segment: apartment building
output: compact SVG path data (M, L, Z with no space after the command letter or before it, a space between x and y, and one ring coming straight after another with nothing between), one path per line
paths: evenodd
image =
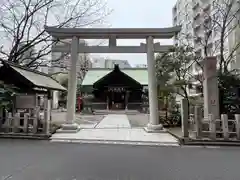
M109 59L101 57L98 58L94 57L96 58L91 58L92 66L92 68L106 68L113 69L116 64L122 69L127 68L131 68L131 66L128 61L129 60L123 60Z
M36 48L34 47L36 46L33 46L28 49L29 50L24 51L20 56L19 54L19 61L21 62L20 65L24 66L30 63L31 63L32 67L31 65L30 70L31 68L35 70L37 70L44 73L48 74L47 60L45 63L42 59L36 59L38 52ZM21 43L20 42L19 48L22 48L25 44L25 42Z
M138 68L147 68L147 64L136 64L135 67Z
M207 53L208 56L215 56L219 57L220 53L220 30L219 26L215 25L216 21L214 22L218 17L219 9L216 9L216 4L221 5L225 0L178 0L174 6L172 11L173 17L173 25L182 25L182 29L178 36L175 40L175 44L180 45L189 45L194 48L195 54L198 56L204 57ZM225 38L224 46L225 54L227 57L234 47L240 36L239 26ZM189 95L193 96L197 96L201 93L201 89L199 81L193 81L191 87L189 87ZM229 66L230 69L240 68L240 59L238 51L236 53L236 58ZM197 76L201 76L201 69L195 64L191 69L191 74ZM232 21L232 24L227 28L230 28L238 23L239 23L238 18L237 18ZM235 1L234 7L232 11L239 9L239 5L236 0ZM235 14L237 12L232 12Z
M178 0L174 7L173 6L172 12L173 22L173 26L181 25L182 27L182 29L178 36L175 40L175 44L181 45L186 44L194 45L193 44L193 32L192 23L193 11L192 9L193 5L192 0Z
M50 63L49 72L50 74L61 73L68 73L70 69L71 65L71 58L70 54L67 55L63 53L59 52L52 52L51 62ZM79 57L77 63L77 74L81 76L84 70L92 67L92 64L90 60L89 54L79 54ZM58 44L70 43L71 40L66 40L63 42L62 42ZM82 40L80 41L80 45L81 43L85 44L86 42Z

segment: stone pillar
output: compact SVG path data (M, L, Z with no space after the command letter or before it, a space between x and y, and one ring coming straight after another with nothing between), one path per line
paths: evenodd
M53 91L52 94L53 94L52 97L52 108L54 109L58 109L59 108L58 104L59 100L59 91Z
M196 125L196 136L197 138L201 138L202 136L202 120L201 111L201 107L197 105L196 107L195 105L194 114L194 118Z
M206 118L210 115L208 114L212 114L215 119L219 119L220 118L219 109L219 91L218 87L217 70L217 66L216 68L217 61L216 57L206 57L204 61L203 62L203 75L204 79L203 84L204 104L204 117Z
M163 126L159 123L158 106L157 93L157 85L155 64L156 64L154 53L154 43L153 36L152 38L151 36L147 38L147 56L148 74L148 86L149 104L150 116L148 126L144 129L148 132L158 132L163 130Z
M68 85L67 104L67 108L66 123L62 125L62 131L76 132L80 129L79 128L78 124L74 123L75 119L76 103L77 84L77 68L78 54L78 50L79 40L77 37L73 37L72 39L71 48L71 65L69 75Z

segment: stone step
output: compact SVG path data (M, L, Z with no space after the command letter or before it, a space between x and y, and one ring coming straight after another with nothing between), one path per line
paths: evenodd
M116 114L125 114L129 115L140 114L140 112L136 110L94 110L94 114L97 115L101 115Z

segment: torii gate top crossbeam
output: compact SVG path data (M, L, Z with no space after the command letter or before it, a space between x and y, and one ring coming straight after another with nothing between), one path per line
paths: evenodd
M180 32L181 28L181 26L177 26L168 28L60 28L45 26L45 29L52 37L62 39L72 38L74 36L84 39L108 39L112 37L114 37L118 39L144 39L150 36L151 36L156 39L169 39L173 37L178 33Z

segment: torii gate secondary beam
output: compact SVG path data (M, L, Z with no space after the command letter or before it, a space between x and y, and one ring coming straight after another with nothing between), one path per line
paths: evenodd
M147 53L147 46L144 44L143 44L139 46L109 46L79 46L78 51L78 53ZM154 52L159 53L163 53L171 51L171 48L172 50L174 46L170 45L164 45L154 44ZM52 52L66 52L66 53L70 52L71 48L71 46L69 45L57 45L52 47Z

